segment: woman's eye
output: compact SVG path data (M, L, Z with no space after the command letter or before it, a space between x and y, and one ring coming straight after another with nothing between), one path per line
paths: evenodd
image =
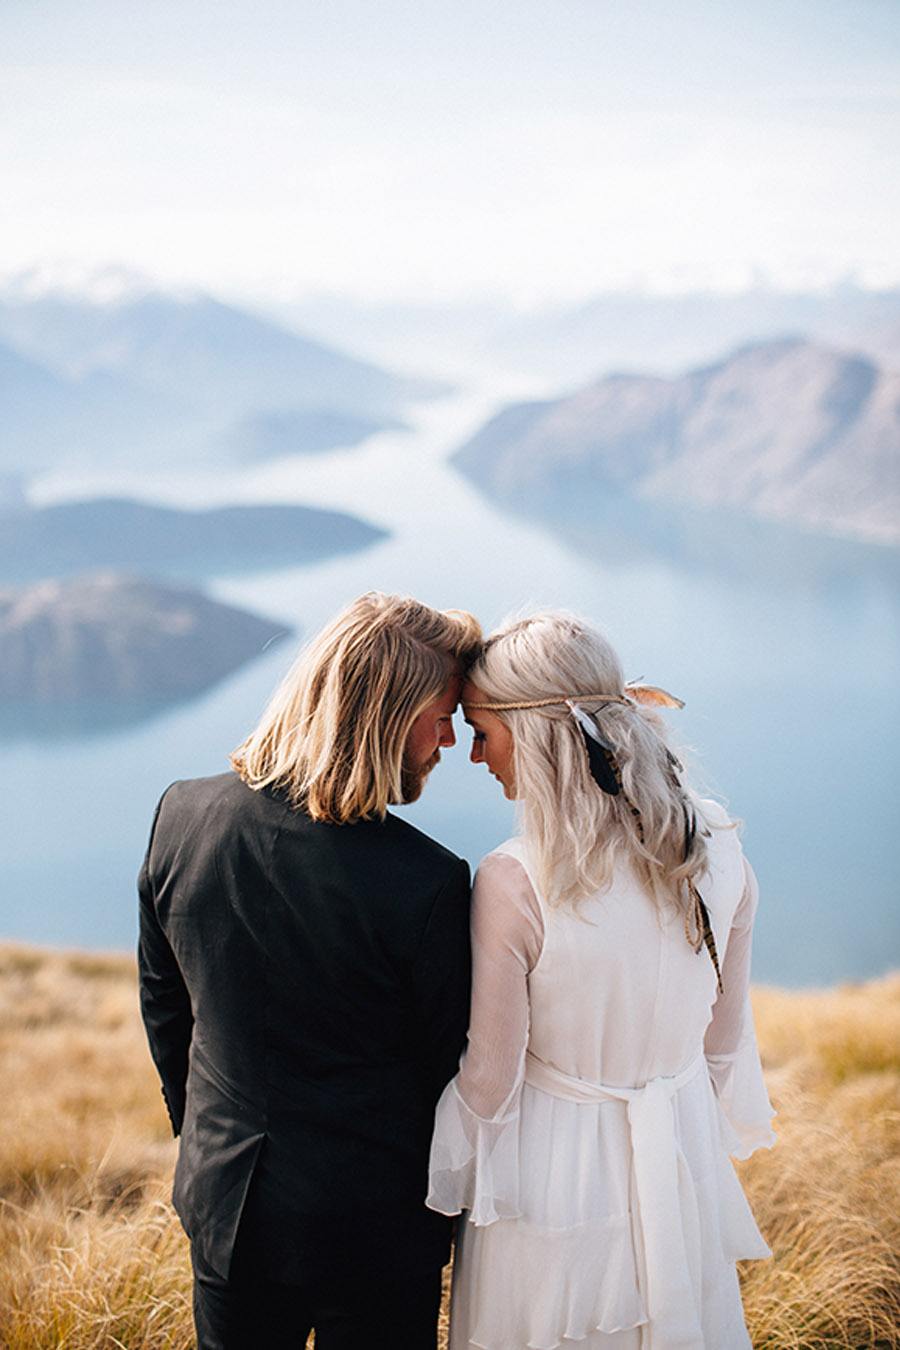
M483 742L486 738L485 733L474 731L473 734L473 740L476 742Z

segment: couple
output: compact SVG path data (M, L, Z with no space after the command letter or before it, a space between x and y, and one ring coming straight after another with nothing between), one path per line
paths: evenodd
M688 788L653 704L678 702L653 687L626 685L616 653L593 628L565 614L546 613L508 625L484 641L472 615L371 592L350 605L303 651L254 731L232 756L233 773L173 784L158 805L141 877L141 1009L175 1133L181 1136L173 1200L191 1240L199 1350L301 1348L314 1327L318 1350L434 1350L442 1267L449 1257L452 1217L458 1213L450 1346L491 1350L734 1350L748 1346L734 1260L768 1255L728 1158L773 1142L747 993L756 885L726 813ZM467 864L387 810L392 803L414 801L453 735L452 715L460 702L473 732L472 762L485 764L522 811L522 832L482 860L471 897Z

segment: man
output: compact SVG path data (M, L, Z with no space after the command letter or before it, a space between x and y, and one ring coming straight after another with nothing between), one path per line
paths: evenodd
M428 1153L435 1101L456 1069L467 1027L470 968L468 929L469 872L466 863L387 810L389 803L416 800L443 747L451 745L461 674L477 653L481 635L471 615L433 610L413 600L369 593L352 604L303 651L254 731L232 756L233 773L171 785L159 804L139 882L141 1007L174 1131L181 1136L173 1200L192 1244L195 1322L200 1350L258 1350L302 1346L314 1326L318 1350L375 1347L434 1350L441 1272L449 1254L450 1221L424 1208Z

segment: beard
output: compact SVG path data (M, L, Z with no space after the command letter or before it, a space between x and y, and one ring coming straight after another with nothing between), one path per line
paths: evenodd
M424 764L417 766L412 765L405 757L401 769L401 804L410 804L419 798L430 773L440 760L440 754L437 750Z

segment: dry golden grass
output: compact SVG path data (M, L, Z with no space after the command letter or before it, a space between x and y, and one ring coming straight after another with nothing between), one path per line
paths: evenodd
M774 1261L747 1263L743 1276L744 1305L754 1346L774 1350L886 1347L900 1346L900 974L877 981L823 992L790 993L761 989L755 995L756 1020L771 1097L778 1110L778 1149L756 1155L740 1169L758 1220L774 1252Z
M133 961L125 956L97 956L0 945L0 1344L7 1350L184 1350L192 1344L187 1245L168 1203L174 1146L139 1022ZM900 975L863 985L810 994L758 989L755 1009L771 1093L778 1110L779 1148L757 1155L740 1169L761 1226L774 1252L774 1261L748 1263L743 1274L746 1315L756 1350L883 1350L900 1345Z

